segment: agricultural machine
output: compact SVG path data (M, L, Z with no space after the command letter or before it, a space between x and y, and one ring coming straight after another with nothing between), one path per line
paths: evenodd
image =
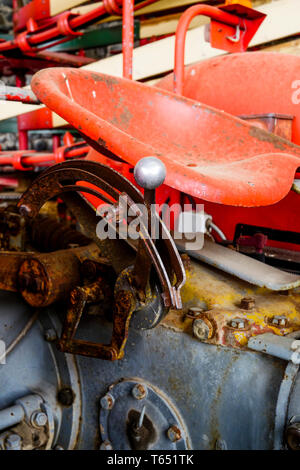
M188 8L180 18L175 36L175 71L152 85L132 80L133 1L102 2L107 11L123 14L123 78L72 67L42 67L33 77L30 90L26 88L1 89L3 99L46 105L39 113L54 111L79 133L80 141L66 133L63 146L53 137L53 152L28 151L27 130L22 126L19 151L1 152L0 235L0 324L2 352L0 358L0 448L10 450L30 449L173 450L300 449L300 272L299 263L300 227L296 212L300 188L297 173L300 163L300 113L295 84L300 72L300 57L264 52L244 52L266 16L252 8L249 1L229 1L218 7L201 4ZM78 33L83 18L64 13L56 21L32 20L22 25L14 40L0 43L0 51L11 64L20 51L44 63L45 53L40 50L47 41L60 41ZM184 67L185 38L190 21L199 14L212 18L205 35L212 46L231 53ZM188 230L181 229L185 220L202 222Z

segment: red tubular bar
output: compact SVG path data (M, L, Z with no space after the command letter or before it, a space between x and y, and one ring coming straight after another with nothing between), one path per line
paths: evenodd
M19 143L19 150L24 150L28 148L28 131L26 130L20 130L21 116L18 116L17 121L18 125ZM23 75L17 75L16 78L16 86L19 87L23 87L26 83L25 76Z
M187 9L181 16L176 30L175 49L174 79L173 87L174 93L181 95L183 94L184 73L184 59L186 35L189 25L193 18L199 15L203 15L232 26L238 26L240 23L240 19L232 14L223 11L216 7L205 5L196 5Z
M76 35L76 30L81 28L90 23L94 22L104 15L122 11L117 9L122 5L122 0L105 0L103 4L91 11L81 15L77 15L66 17L66 12L57 16L56 25L41 26L36 31L32 32L25 31L16 36L16 38L10 41L0 42L0 51L2 52L18 48L28 52L34 52L36 47L41 44L60 38L63 36L61 27L63 18L64 27L65 31L72 31ZM147 0L137 5L133 10L137 10L155 2L159 0ZM126 10L127 12L127 7L131 10L133 7L134 0L127 0ZM69 40L70 36L66 36L56 42L56 44Z
M132 79L133 56L134 36L134 0L123 0L123 21L122 40L123 62L123 77L125 78Z
M17 170L22 170L24 171L39 166L50 166L57 162L57 160L64 161L68 159L84 157L91 148L83 142L78 142L70 148L66 146L57 148L54 153L38 153L33 150L16 151L6 152L0 152L0 166L13 166Z
M24 103L29 104L41 104L40 102L35 96L31 90L27 90L20 87L14 87L3 85L5 86L0 86L0 100L15 101Z

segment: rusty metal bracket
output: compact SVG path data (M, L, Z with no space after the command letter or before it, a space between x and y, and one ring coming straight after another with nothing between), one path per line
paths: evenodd
M85 305L91 302L98 302L104 299L106 294L102 279L83 287L77 287L71 292L70 299L70 306L67 313L61 337L58 343L58 348L64 352L98 358L112 361L122 359L124 355L124 349L128 338L130 319L137 305L133 289L130 284L130 270L125 270L121 274L116 284L112 338L109 344L96 343L78 339L74 339Z

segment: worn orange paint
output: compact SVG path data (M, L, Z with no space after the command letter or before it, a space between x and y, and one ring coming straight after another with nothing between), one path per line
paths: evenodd
M296 170L300 165L300 147L231 115L214 108L172 93L129 80L92 72L62 68L39 71L32 80L32 89L41 101L89 138L89 143L96 148L111 152L132 165L136 164L141 158L152 155L163 160L167 168L167 177L165 183L171 187L209 201L239 206L258 206L272 204L282 199L291 188Z

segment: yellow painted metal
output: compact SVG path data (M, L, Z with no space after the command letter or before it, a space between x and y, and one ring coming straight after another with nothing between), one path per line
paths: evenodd
M283 336L294 331L300 330L300 288L284 292L275 292L264 288L256 287L207 265L193 261L184 254L187 280L181 292L184 309L179 312L171 311L162 323L167 327L180 330L193 335L192 325L194 320L187 314L190 307L198 307L203 311L198 318L209 322L213 325L214 331L212 337L204 342L237 348L245 348L250 337L269 332ZM242 308L241 300L250 297L254 306L248 310ZM244 320L244 328L232 327L231 323L236 319ZM282 325L276 323L277 316L284 317Z

